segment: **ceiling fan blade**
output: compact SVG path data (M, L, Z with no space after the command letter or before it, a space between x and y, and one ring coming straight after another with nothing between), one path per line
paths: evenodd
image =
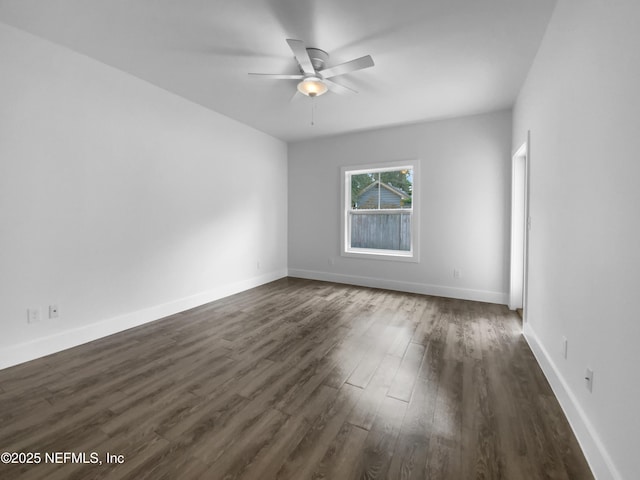
M281 74L276 74L256 73L249 73L249 75L254 76L262 77L272 79L279 79L296 80L300 80L304 78L304 75L300 74L293 75Z
M307 75L315 75L315 70L313 66L310 58L306 49L304 42L298 40L290 39L286 40L295 56L303 71Z
M323 81L332 92L340 94L357 94L357 91L349 87L336 83L332 80L324 79Z
M373 58L369 55L367 55L354 60L353 60L331 67L324 69L319 72L325 79L359 70L367 68L374 66Z

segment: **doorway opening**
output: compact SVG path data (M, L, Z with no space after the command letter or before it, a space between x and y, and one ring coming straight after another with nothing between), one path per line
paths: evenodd
M511 244L509 309L518 311L524 324L526 321L526 306L528 251L528 232L530 228L530 219L528 210L529 170L529 134L527 140L515 153L512 158L512 190L511 213Z

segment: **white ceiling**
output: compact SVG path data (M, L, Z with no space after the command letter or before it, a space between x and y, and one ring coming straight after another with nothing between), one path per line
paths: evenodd
M201 0L0 0L0 20L89 56L288 142L346 132L478 113L511 107L533 60L556 0ZM376 66L333 79L359 91L357 95L338 95L331 92L314 100L299 95L292 101L297 81L249 77L248 72L297 73L297 63L284 39L293 38L330 52L329 67L370 53ZM315 101L315 125L311 126L311 109Z

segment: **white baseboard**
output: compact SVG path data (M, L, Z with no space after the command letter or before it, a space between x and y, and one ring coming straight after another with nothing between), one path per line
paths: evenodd
M444 297L476 301L499 304L506 304L508 295L503 292L497 292L467 289L445 286L434 285L400 281L369 277L338 274L318 271L314 271L298 269L289 269L289 276L293 277L370 287L414 293Z
M77 328L62 331L56 334L8 347L0 348L0 369L5 368L61 351L147 323L244 291L287 276L286 270L280 270L238 282L222 286L190 296L104 320Z
M524 323L524 336L530 347L562 408L565 415L581 447L587 461L594 475L597 480L622 480L622 479L603 443L579 403L576 397L559 371L548 352L539 340L529 323Z

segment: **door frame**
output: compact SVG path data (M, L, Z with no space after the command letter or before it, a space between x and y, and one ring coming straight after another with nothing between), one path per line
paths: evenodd
M527 131L527 139L516 151L512 157L512 174L511 225L510 276L509 307L512 311L522 307L523 317L523 322L526 322L528 277L529 239L529 231L531 227L531 218L529 212L530 135ZM522 205L518 209L518 195L522 200Z

